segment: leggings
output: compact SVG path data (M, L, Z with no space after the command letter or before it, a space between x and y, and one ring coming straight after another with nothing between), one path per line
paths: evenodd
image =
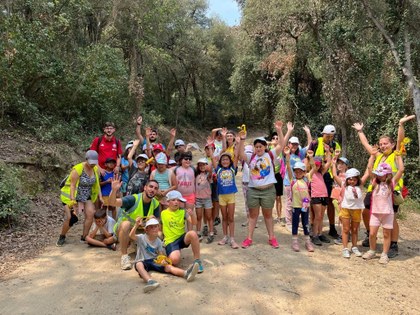
M292 235L297 235L298 233L299 217L301 216L302 223L304 231L304 235L309 235L308 225L309 217L309 210L308 208L306 212L302 212L301 208L293 208L292 219Z

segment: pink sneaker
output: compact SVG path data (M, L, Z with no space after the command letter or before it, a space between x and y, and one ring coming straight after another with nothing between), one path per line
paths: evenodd
M252 240L248 238L247 238L242 242L241 246L243 246L241 247L245 249L251 246L252 244Z
M314 252L314 248L312 242L310 240L306 240L305 242L305 246L308 252Z
M268 241L271 246L276 249L279 248L279 245L275 237L274 237Z
M291 246L293 250L293 251L298 252L300 251L299 244L298 240L297 239L293 239L292 241L292 245Z

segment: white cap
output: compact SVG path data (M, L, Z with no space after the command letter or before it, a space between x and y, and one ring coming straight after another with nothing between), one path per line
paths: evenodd
M147 227L151 225L159 225L159 221L157 219L153 218L150 219L146 222L145 227Z
M204 164L208 164L208 162L207 158L200 158L197 163L197 164L201 163Z
M345 173L345 177L346 179L354 177L356 177L360 176L360 172L356 169L355 168L352 168L348 169Z
M322 133L323 134L335 134L336 132L336 130L334 126L332 125L326 125L323 130Z
M180 139L177 139L174 144L175 147L180 146L181 146L185 145L184 141Z
M126 151L128 148L134 147L133 146L134 141L132 140L130 141L129 141L125 147Z
M166 197L168 201L171 200L177 199L181 201L182 202L186 202L186 199L183 198L181 193L178 191L175 190L168 192L166 196Z
M300 143L297 137L294 136L289 139L289 143L291 143L300 144Z
M136 158L136 160L140 158L142 158L146 160L148 160L149 159L147 155L143 153L144 154L139 154Z
M175 160L171 159L170 159L168 163L170 165L177 164L177 162Z
M304 171L306 171L306 165L303 163L298 161L298 162L295 163L293 167L293 169L300 169Z

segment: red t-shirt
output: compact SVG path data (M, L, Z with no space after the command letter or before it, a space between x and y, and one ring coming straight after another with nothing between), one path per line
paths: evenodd
M98 148L98 142L100 138L101 137L96 137L93 141L90 147L90 150L93 150L98 152L98 161L99 165L101 168L105 168L105 162L107 158L114 158L116 161L119 156L121 156L122 152L121 142L116 140L114 136L108 141L105 136L101 136L102 138Z

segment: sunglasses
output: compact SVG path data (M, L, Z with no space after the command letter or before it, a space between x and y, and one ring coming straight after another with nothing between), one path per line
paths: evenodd
M183 160L190 161L193 159L189 157L185 157L187 158L183 158Z

